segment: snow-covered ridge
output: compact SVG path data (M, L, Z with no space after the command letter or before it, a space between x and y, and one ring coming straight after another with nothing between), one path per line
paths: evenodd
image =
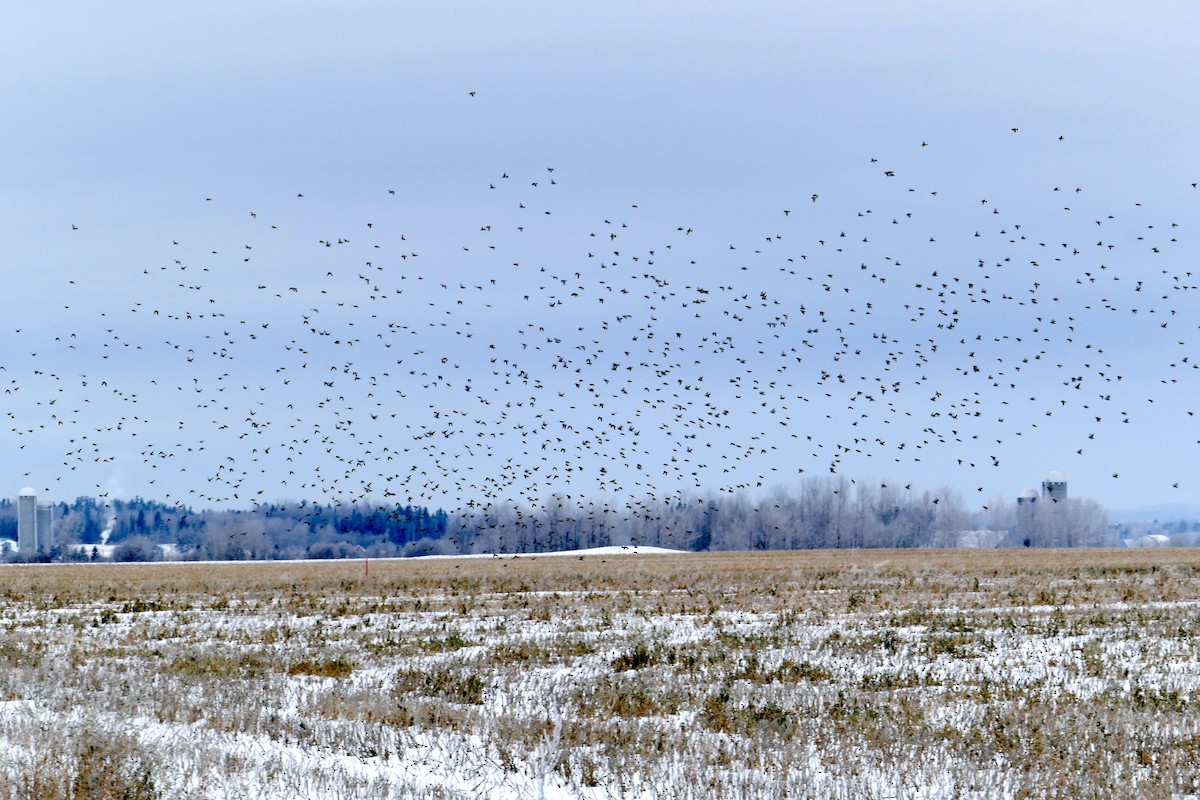
M566 551L535 552L515 554L496 554L490 553L459 555L433 555L417 557L416 560L465 559L532 558L538 557L571 556L583 557L590 556L653 555L693 555L691 551L679 550L660 547L628 545L615 545Z

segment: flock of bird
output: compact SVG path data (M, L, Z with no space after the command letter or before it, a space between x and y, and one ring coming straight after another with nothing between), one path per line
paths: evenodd
M802 187L791 204L765 212L755 229L727 233L685 218L669 224L635 200L601 211L565 168L500 169L479 179L472 220L453 220L434 233L410 228L412 197L401 187L378 186L370 218L320 217L321 198L299 190L255 208L233 208L217 194L195 199L197 225L172 233L109 280L121 284L127 305L96 310L64 286L71 328L9 330L10 349L30 352L27 370L8 364L9 434L18 446L62 452L57 474L44 477L48 494L78 470L105 496L119 470L147 476L132 489L190 507L249 506L272 501L422 503L462 507L505 502L535 507L550 495L611 499L619 506L701 492L739 492L829 473L910 475L923 464L953 465L968 491L992 491L988 469L1049 441L1080 457L1143 417L1172 415L1181 444L1200 440L1188 401L1195 388L1193 274L1183 212L1118 201L1083 184L941 188L920 173L865 154L857 169L866 189L859 197L835 187ZM88 237L88 226L72 223L63 236Z

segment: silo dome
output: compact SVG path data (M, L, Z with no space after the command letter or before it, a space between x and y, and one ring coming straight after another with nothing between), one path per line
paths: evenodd
M1065 483L1065 477L1061 472L1055 471L1049 471L1044 480L1047 483Z
M1036 500L1039 496L1038 492L1032 488L1027 488L1018 493L1018 499L1023 500L1029 500L1031 499Z
M19 496L26 497L35 497L37 493L35 489L26 487L20 490Z

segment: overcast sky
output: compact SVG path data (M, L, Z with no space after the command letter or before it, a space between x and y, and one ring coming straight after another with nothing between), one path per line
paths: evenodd
M361 498L456 507L485 499L535 503L555 491L607 502L787 486L814 474L953 490L975 508L1063 471L1073 493L1116 507L1200 499L1198 242L1198 12L1192 3L499 3L140 3L20 5L0 15L0 266L10 282L0 301L4 406L0 484L68 501L79 495L141 496L203 508L288 499Z

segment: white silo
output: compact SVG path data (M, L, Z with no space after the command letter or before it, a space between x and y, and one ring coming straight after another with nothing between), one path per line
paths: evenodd
M24 488L19 492L18 503L18 548L21 556L28 557L37 553L37 504L36 491L31 488Z
M1063 501L1067 499L1067 484L1065 478L1062 473L1055 471L1051 471L1046 476L1042 484L1043 499L1047 502L1056 503Z
M1036 505L1039 499L1037 491L1031 488L1026 488L1019 493L1017 498L1016 519L1016 531L1018 542L1024 546L1032 546L1036 530L1037 510Z
M53 505L49 503L37 503L36 508L36 551L48 554L53 547Z

